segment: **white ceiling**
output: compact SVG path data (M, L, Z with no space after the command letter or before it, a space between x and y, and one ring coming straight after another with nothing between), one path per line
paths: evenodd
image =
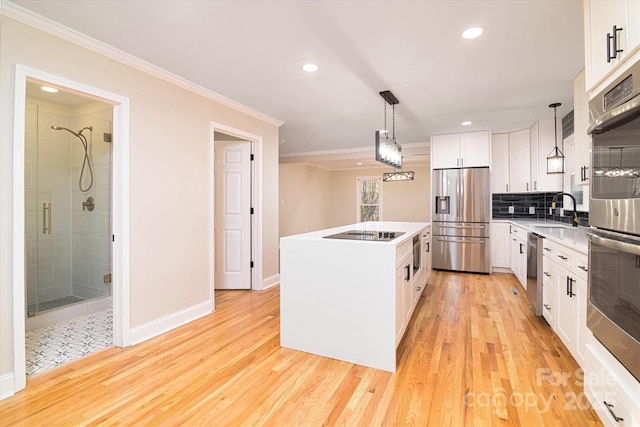
M563 102L557 116L561 117L572 109L572 80L584 66L581 0L531 0L405 1L235 0L231 1L201 0L13 0L13 3L158 66L199 85L284 122L280 130L280 152L284 157L319 151L351 152L374 145L374 131L384 126L382 90L391 90L400 102L396 107L396 138L401 144L426 143L432 134L489 129L497 133L529 127L537 120L554 118L548 103ZM476 40L464 40L459 35L470 26L484 26L485 34ZM312 74L301 71L301 65L308 61L319 64L320 70ZM460 126L465 119L473 122L472 126ZM389 108L388 127L392 121Z

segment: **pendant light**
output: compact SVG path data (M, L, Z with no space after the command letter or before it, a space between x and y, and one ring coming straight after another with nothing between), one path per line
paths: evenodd
M553 103L548 106L554 109L554 133L555 143L554 147L551 152L547 157L547 174L564 174L564 163L565 157L561 150L558 148L557 133L557 107L561 106L561 103Z
M402 150L401 145L396 143L395 136L395 105L399 103L396 97L389 91L384 91L379 93L384 100L384 129L375 132L375 157L377 161L396 168L402 168ZM391 105L393 110L393 120L392 124L393 128L393 133L390 139L387 128L386 111L387 104Z

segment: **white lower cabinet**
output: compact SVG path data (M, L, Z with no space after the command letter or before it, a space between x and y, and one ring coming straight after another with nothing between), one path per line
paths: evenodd
M591 337L586 347L586 362L584 386L584 392L591 406L597 413L604 425L609 427L630 426L640 426L640 384L595 338Z
M404 334L408 321L407 317L410 317L412 297L411 287L412 253L408 252L396 266L396 280L395 287L396 291L395 295L396 299L396 346L398 345Z
M510 224L497 222L492 222L490 234L491 250L491 261L492 267L510 269L510 251L505 251L505 247L509 247L510 237Z
M587 272L586 255L545 238L543 244L543 315L582 368L586 366L586 340L589 334L586 323L587 289L586 276Z
M528 231L521 227L511 225L510 232L511 240L511 269L522 286L526 291L527 285L527 237Z

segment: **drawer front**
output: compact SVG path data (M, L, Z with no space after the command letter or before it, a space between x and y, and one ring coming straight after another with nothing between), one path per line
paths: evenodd
M555 261L556 252L556 245L548 239L544 239L542 240L543 244L543 256L547 257L552 260Z
M571 271L574 269L575 259L575 252L571 250L560 245L556 245L555 250L555 259L558 264L561 265Z
M396 253L396 265L397 267L399 263L403 261L403 260L407 255L412 253L412 239L408 239L407 241L403 243L397 248Z
M542 314L552 328L555 328L555 315L556 303L555 292L554 288L547 285L543 283L543 293L542 310Z
M573 270L578 277L583 279L583 280L587 281L588 271L588 256L585 254L575 252L575 258L574 256L575 261Z

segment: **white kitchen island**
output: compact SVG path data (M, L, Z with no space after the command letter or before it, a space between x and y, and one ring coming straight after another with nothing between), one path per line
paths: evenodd
M387 222L367 222L281 238L280 268L281 290L281 346L392 372L396 371L396 350L420 296L430 277L429 236L429 223ZM329 239L324 237L349 230L405 232L389 242L378 241ZM414 258L414 236L420 240L415 244L418 257Z

